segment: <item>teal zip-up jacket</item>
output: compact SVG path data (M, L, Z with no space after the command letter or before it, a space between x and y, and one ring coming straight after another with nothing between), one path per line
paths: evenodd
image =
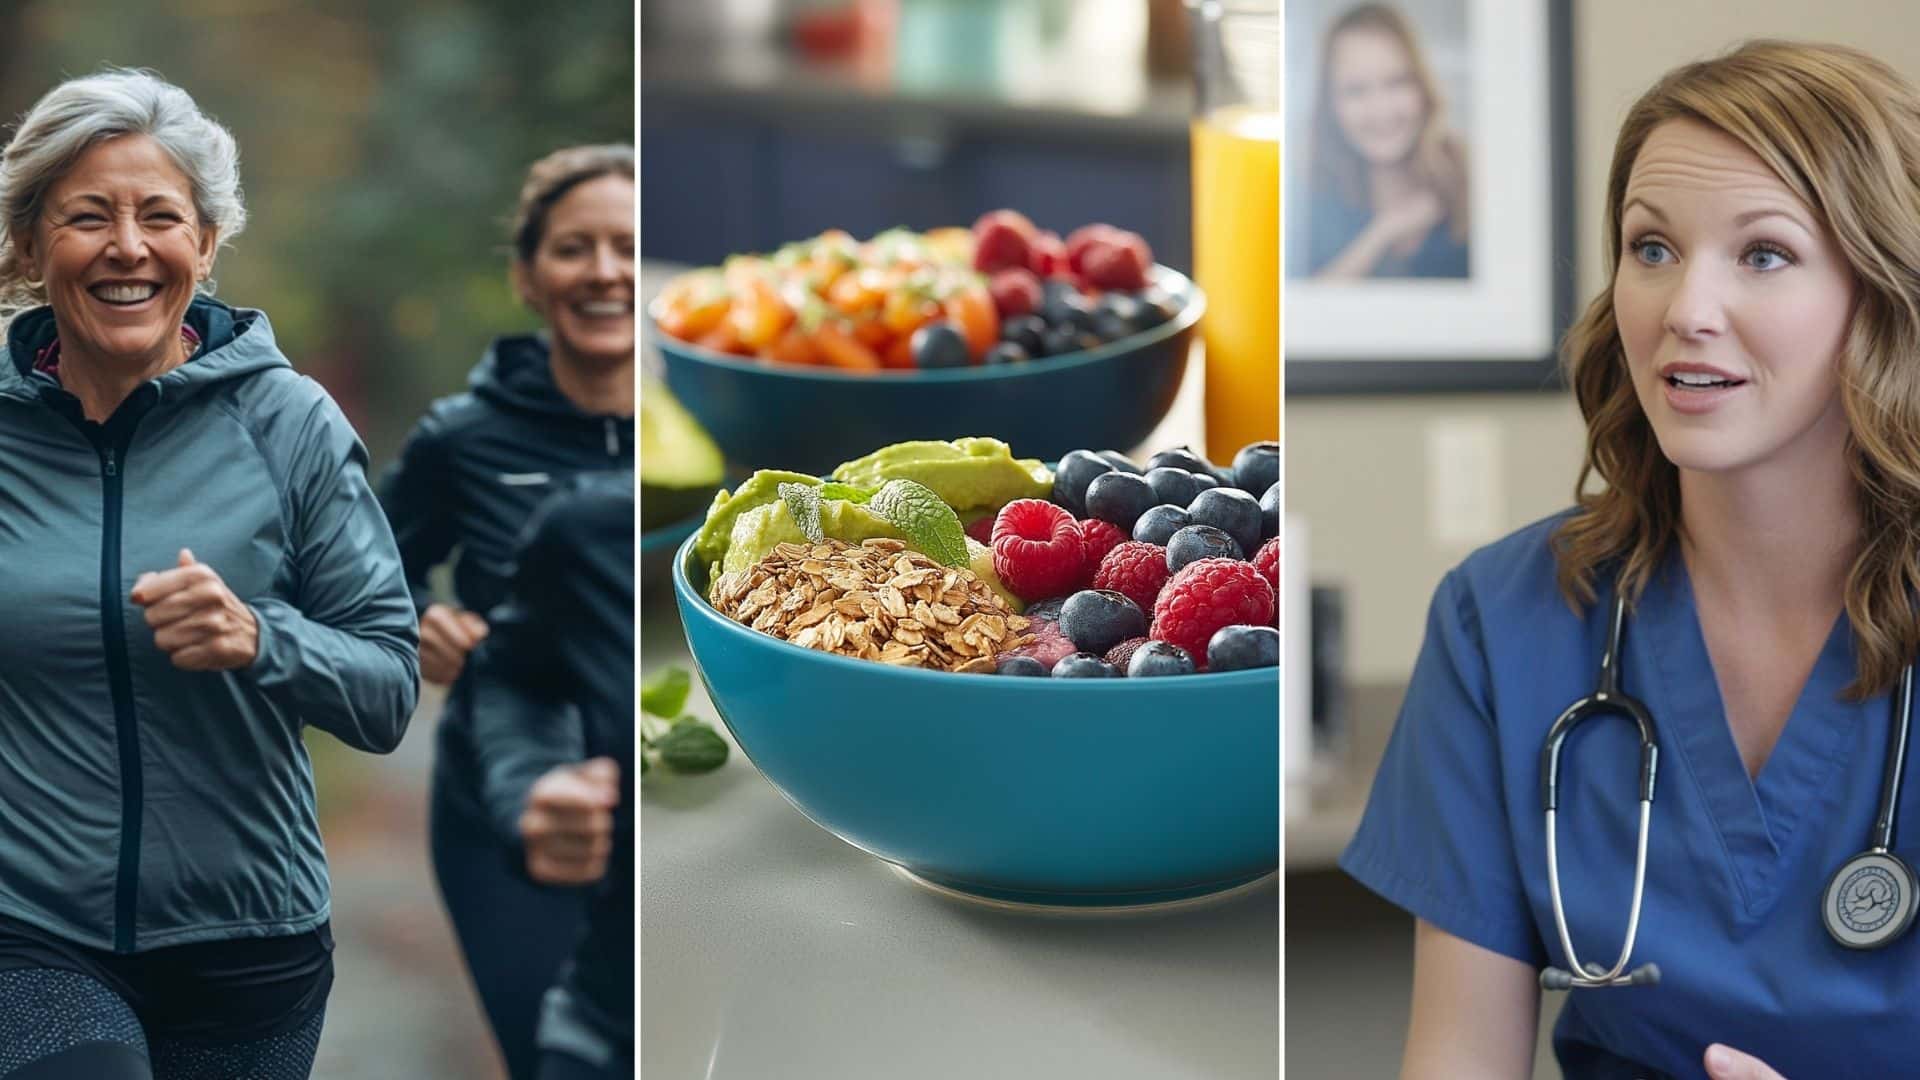
M76 399L33 363L56 333L51 308L34 309L13 320L0 355L0 911L82 945L125 953L193 942L302 933L329 918L329 888L303 727L313 725L360 749L383 754L399 744L418 694L417 619L393 538L365 475L367 453L343 414L316 382L296 373L277 348L265 315L199 298L187 313L203 344L187 363L139 387L103 425L85 420ZM182 547L216 571L259 622L258 656L250 667L219 673L175 669L128 594L140 573L172 568Z

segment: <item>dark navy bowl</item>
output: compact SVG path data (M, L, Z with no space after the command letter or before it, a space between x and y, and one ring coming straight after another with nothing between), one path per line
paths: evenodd
M693 556L690 538L674 556L674 589L691 651L719 716L752 763L802 813L832 834L935 885L991 900L1091 908L1132 906L1194 897L1234 888L1272 873L1278 865L1279 679L1277 669L1139 679L1063 680L961 674L901 668L795 646L727 619L706 601L707 569Z
M1177 271L1158 266L1153 282L1183 303L1180 312L1164 324L1087 351L1021 363L946 369L862 373L757 361L716 352L671 337L653 325L652 336L663 357L668 388L714 438L730 462L754 468L777 468L822 474L877 447L910 440L950 440L991 430L1025 457L1056 459L1075 449L1131 449L1139 445L1169 412L1186 369L1192 332L1206 305L1200 289Z

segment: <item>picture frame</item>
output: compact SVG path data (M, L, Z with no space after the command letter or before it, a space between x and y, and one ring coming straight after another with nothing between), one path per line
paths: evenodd
M1370 86L1366 51L1390 54L1383 25L1360 26L1358 48L1337 36L1354 28L1355 0L1291 0L1288 9L1288 159L1283 177L1286 254L1283 314L1287 395L1559 390L1563 385L1558 364L1558 341L1572 320L1575 302L1572 0L1400 0L1375 7L1414 9L1401 23L1416 36L1423 20L1453 34L1454 41L1436 41L1431 64L1416 58L1429 87L1459 92L1461 126L1452 137L1465 176L1457 241L1444 234L1452 213L1418 245L1370 246L1359 236L1379 218L1353 190L1380 190L1361 176L1367 150L1394 152L1391 89L1408 83L1403 64L1396 84L1392 61L1376 62ZM1314 158L1339 163L1337 140L1350 130L1364 140L1352 157L1359 165L1343 174L1316 166ZM1322 84L1322 60L1342 67L1343 114L1327 103L1335 96ZM1353 179L1342 200L1335 183ZM1391 251L1368 268L1366 256Z

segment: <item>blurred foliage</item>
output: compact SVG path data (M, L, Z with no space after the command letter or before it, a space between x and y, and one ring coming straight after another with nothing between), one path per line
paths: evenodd
M9 126L59 80L113 65L148 68L191 92L200 106L233 131L240 145L250 224L215 267L222 299L266 311L285 352L298 368L325 383L360 428L378 465L384 464L431 398L455 391L492 336L535 325L508 289L506 227L526 166L554 148L580 143L631 142L634 125L632 0L576 0L550 5L511 0L183 0L151 6L126 0L0 0L0 111Z

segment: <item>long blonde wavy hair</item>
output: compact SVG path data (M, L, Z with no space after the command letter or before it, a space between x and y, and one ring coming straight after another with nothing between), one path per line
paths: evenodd
M1575 489L1578 510L1554 534L1559 586L1576 610L1596 601L1596 576L1610 570L1631 602L1638 597L1681 533L1679 472L1663 455L1635 394L1617 324L1611 290L1621 254L1623 202L1634 159L1654 129L1671 120L1692 118L1744 143L1805 203L1836 239L1858 283L1855 311L1837 360L1849 435L1845 452L1860 502L1861 550L1847 576L1845 601L1859 665L1845 695L1856 700L1888 689L1920 645L1920 358L1920 92L1885 64L1852 48L1760 39L1717 58L1682 66L1664 77L1634 104L1621 127L1608 175L1605 230L1608 283L1565 336L1562 363L1588 428L1586 455ZM1586 490L1596 475L1605 485L1598 493Z
M1392 37L1403 49L1424 100L1425 113L1410 163L1417 178L1438 195L1448 210L1448 229L1455 242L1466 242L1471 214L1466 150L1449 125L1444 95L1410 22L1393 5L1365 1L1342 14L1327 28L1322 39L1308 150L1310 181L1318 189L1330 191L1358 206L1368 205L1368 164L1346 138L1334 110L1332 62L1334 47L1341 34L1367 30Z

